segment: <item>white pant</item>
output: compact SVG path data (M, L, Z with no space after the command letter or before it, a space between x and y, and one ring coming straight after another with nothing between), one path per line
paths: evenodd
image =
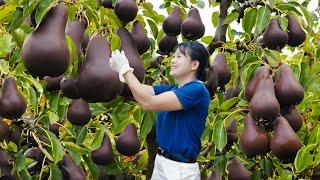
M198 162L193 163L189 163L177 162L166 158L158 154L157 153L155 160L153 172L151 179L152 180L200 180L200 172Z

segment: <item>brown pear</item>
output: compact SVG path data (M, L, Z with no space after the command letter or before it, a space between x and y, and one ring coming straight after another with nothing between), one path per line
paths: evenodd
M284 117L281 116L276 119L274 127L274 134L270 142L271 151L280 159L284 162L293 162L297 153L303 145L301 141L297 135L293 130L287 121Z
M86 24L85 22L81 22L77 20L75 21L73 21L67 24L65 32L66 36L67 35L72 39L76 47L76 53L78 57L78 61L79 60L81 51L82 42L84 38L84 34L86 29ZM74 56L73 59L75 60Z
M297 79L294 74L291 68L286 64L281 64L278 69L278 75L274 86L275 90L276 96L281 106L285 106L296 105L298 104L303 100L304 96L304 88L302 87Z
M43 78L46 82L47 83L46 86L47 91L53 91L60 90L60 82L63 77L64 77L64 75L60 75L60 76L52 78L53 77L46 76Z
M43 152L42 152L40 148L36 147L37 148L31 148L26 150L25 154L26 158L29 158L34 160L38 163L32 167L27 170L30 172L32 172L40 170L42 168L42 164L45 156Z
M294 47L298 46L304 42L306 38L306 34L303 30L300 25L294 17L295 16L289 15L287 15L288 23L288 34L289 38L287 44L290 46Z
M14 142L17 146L19 143L21 138L21 134L23 130L23 127L18 125L11 125L10 128L11 129L10 136L10 141Z
M113 9L112 0L98 0L101 1L101 5L105 8Z
M174 51L174 49L178 43L177 38L176 36L170 36L164 35L160 40L158 44L159 50L159 54L163 55L167 55L172 52Z
M67 118L70 123L76 125L83 126L87 124L90 121L91 117L91 112L89 108L89 104L84 100L80 98L72 101L68 108L67 114Z
M238 97L238 94L239 96L241 90L240 89L239 87L232 87L230 88L229 88L225 91L224 98L226 100L230 99L234 97Z
M244 121L244 128L240 137L239 145L241 150L246 156L250 157L258 155L265 155L269 150L269 144L270 140L267 132L263 129L257 126L251 116L249 112Z
M62 92L64 96L72 99L76 99L80 98L80 96L78 90L76 86L76 82L74 78L71 76L67 78L65 77L64 76L60 82L60 87Z
M231 77L231 73L228 66L227 62L227 58L226 57L223 53L220 53L215 57L213 67L214 71L216 71L218 76L218 82L219 86L225 85L226 84L230 81Z
M51 8L37 29L31 35L27 37L23 45L22 50L22 56L24 65L33 76L39 76L41 79L45 76L55 77L59 76L64 73L67 69L69 64L69 50L66 41L65 33L65 29L67 21L67 8L62 1L56 7Z
M145 73L144 64L138 51L137 45L136 44L134 40L129 31L124 28L120 28L119 30L118 28L117 34L120 38L121 42L120 50L125 52L125 54L129 62L130 68L131 66L134 70L133 74L135 75L140 82L142 82L145 76ZM127 96L132 96L131 91L127 85L125 85L121 95L126 97Z
M250 180L251 175L250 174L250 173L245 167L241 161L236 157L231 160L227 167L228 173L228 179L231 180Z
M280 50L284 47L288 40L288 36L287 32L283 31L280 26L277 18L272 18L269 23L267 28L264 33L263 38L263 42L266 47L268 47L268 49L276 50Z
M2 94L0 98L0 116L1 116L8 119L15 119L19 118L23 115L26 110L27 105L25 100L21 93L19 91L17 87L16 80L12 77L6 77L3 84L2 90Z
M118 96L121 92L123 88L123 83L120 82L118 73L112 70L110 66L109 62L111 51L108 41L103 37L99 35L94 35L91 39L89 43L83 66L77 76L76 81L76 87L81 98L88 102L103 102L112 100Z
M163 22L162 27L167 36L176 36L180 34L181 30L182 19L181 15L181 11L180 7L176 6L175 6L171 13L167 16Z
M140 142L137 133L136 126L132 123L131 123L127 125L116 140L116 149L122 154L128 156L132 156L139 152L140 148Z
M237 120L235 119L233 119L231 123L227 126L226 130L227 134L227 144L230 146L232 146L233 142L237 142L238 141L237 128Z
M257 85L261 77L263 77L265 75L270 75L271 73L271 69L266 66L262 66L257 68L254 75L251 79L247 85L245 89L245 97L247 101L250 101L252 97L253 96Z
M77 166L73 160L70 155L66 154L63 157L63 158L58 164L59 167L62 172L62 179L75 180L85 180L86 178L86 176L83 170L78 166Z
M217 171L213 171L210 176L207 180L222 180L222 178L219 172Z
M135 20L137 21L134 21L132 31L131 29L131 34L136 44L140 55L143 54L150 48L151 44L150 40L144 31L144 29L141 24L139 20Z
M0 141L5 140L3 139L8 139L10 135L10 129L9 125L5 122L4 122L2 118L0 116Z
M59 125L56 123L53 123L49 124L49 130L54 133L58 138L59 136L59 131L60 125Z
M256 87L255 92L250 102L249 109L251 115L254 120L258 121L261 119L268 120L269 122L273 122L279 114L280 112L280 106L275 95L273 81L270 75L264 75L266 76L262 77Z
M188 40L196 40L200 38L204 35L205 31L205 27L203 23L200 15L198 9L193 7L193 8L190 9L188 13L188 18L183 21L181 25L182 36Z
M281 107L281 109L280 111L282 116L287 120L291 127L295 132L297 132L301 129L303 122L302 116L301 115L298 110L294 107Z
M106 134L105 133L103 140L103 141L100 148L91 152L91 155L93 162L99 165L106 165L112 162L114 157L114 154L112 149L111 142L108 135Z
M117 16L120 20L122 22L125 24L129 22L134 20L136 16L138 11L138 6L137 8L136 1L134 0L118 0L115 5L114 11Z
M218 76L217 72L214 68L213 65L209 67L207 73L207 78L206 87L209 92L211 98L216 93L218 85Z
M0 152L0 169L4 168L5 167L11 166L10 160L10 156L9 155L5 150L1 149Z

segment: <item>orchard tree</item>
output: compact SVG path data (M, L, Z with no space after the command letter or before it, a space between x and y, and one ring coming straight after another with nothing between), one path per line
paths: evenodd
M120 81L117 73L110 68L109 63L112 50L120 49L124 51L135 74L140 82L150 85L176 83L169 73L174 49L177 44L184 41L199 41L206 46L211 55L205 84L211 96L210 105L204 133L202 137L202 148L197 160L200 166L202 179L285 179L310 178L316 179L320 177L320 76L320 52L319 7L315 12L308 11L309 0L303 2L274 0L220 0L204 2L203 0L164 0L159 7L154 7L152 1L116 0L0 0L0 71L1 85L0 108L0 178L5 179L77 179L151 179L157 148L155 138L155 113L143 110L135 101L128 86ZM206 8L210 8L211 25L205 24L200 14ZM209 28L214 29L214 34L204 34ZM163 16L157 9L168 12Z

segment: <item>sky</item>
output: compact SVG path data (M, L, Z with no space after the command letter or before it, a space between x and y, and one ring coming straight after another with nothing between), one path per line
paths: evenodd
M202 0L205 2L205 5L204 9L202 9L198 8L201 16L202 20L206 27L205 34L204 36L210 35L213 36L215 32L215 29L211 22L211 16L214 11L218 11L219 10L219 6L212 8L214 7L210 7L209 9L209 0ZM164 9L159 9L159 7L163 1L164 0L150 0L147 2L151 2L154 6L155 10L159 13L165 16L167 16L168 15L166 10ZM315 11L318 6L318 0L311 0L308 6L308 10L311 11ZM235 20L231 25L232 27L238 29L236 30L240 30L242 29L241 24L238 24ZM297 1L300 2L304 2L302 1Z

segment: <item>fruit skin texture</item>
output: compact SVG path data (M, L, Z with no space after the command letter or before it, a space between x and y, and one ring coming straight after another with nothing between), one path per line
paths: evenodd
M67 69L69 64L69 58L70 56L66 41L65 33L65 29L67 21L67 7L61 2L56 6L49 10L46 16L37 29L31 35L27 37L23 45L22 50L22 56L24 65L33 76L39 76L41 79L45 76L55 77L59 76L64 73Z
M90 121L91 117L91 112L89 108L89 104L85 101L82 99L77 99L72 101L68 108L67 114L67 118L70 123L74 125L84 126L85 125Z
M266 30L264 33L263 38L263 42L266 47L268 47L268 49L277 50L277 49L279 50L283 48L287 42L288 40L288 34L280 28L280 26L277 18L272 18L270 21Z
M304 88L302 87L297 79L294 74L291 68L286 64L281 64L278 69L278 75L274 86L276 95L279 102L281 106L285 106L296 105L298 104L303 100L304 96Z
M225 85L226 84L230 81L231 77L231 74L227 63L227 59L225 55L222 53L220 53L215 57L213 67L214 71L216 71L218 76L218 82L219 86Z
M245 167L241 161L236 157L231 160L230 161L227 168L229 173L228 175L228 179L231 180L250 180L251 175L250 174L250 173Z
M294 17L295 16L289 15L287 15L288 23L288 34L289 38L287 44L290 46L294 47L298 46L304 42L306 38L306 34L301 27Z
M60 82L60 87L63 94L65 96L72 99L76 99L80 98L80 96L78 90L76 86L76 82L74 78L71 75L69 78L63 77Z
M188 18L183 21L181 25L182 36L188 40L196 40L200 38L204 35L205 31L205 27L200 16L199 12L197 8L191 8L188 13Z
M159 49L159 54L163 55L167 55L171 52L173 52L175 47L178 43L177 38L176 36L170 36L164 35L160 40L158 45Z
M297 132L301 129L303 122L302 116L301 115L298 110L294 107L281 107L281 115L287 120L291 127L295 132Z
M116 140L116 149L122 154L127 156L131 156L139 152L140 148L140 142L137 133L136 126L132 123L131 123L127 125Z
M53 91L60 90L60 82L64 75L60 75L60 76L52 78L53 77L46 76L43 78L46 82L47 83L46 86L47 91Z
M273 81L271 77L272 76L267 75L263 77L262 77L259 82L257 86L254 94L250 102L249 109L249 111L253 119L257 121L261 119L268 120L269 122L273 122L279 114L280 112L280 106L277 100L275 95Z
M81 168L75 164L75 163L72 159L70 155L66 154L65 154L63 158L58 164L59 167L62 172L62 179L75 180L85 180L86 178L85 174Z
M137 20L133 23L133 27L131 31L131 34L136 43L138 50L140 55L145 53L150 47L151 45L150 41L148 37L144 32L144 30L139 20Z
M21 93L19 92L15 79L12 77L6 77L4 81L2 90L2 94L0 98L0 116L1 116L8 119L15 119L19 118L23 115L26 110L27 105L25 100Z
M230 146L234 145L233 144L233 142L237 142L238 141L237 128L237 120L235 119L227 126L226 130L227 134L227 144Z
M180 7L176 6L169 15L168 18L167 16L163 22L162 27L166 35L171 36L176 36L180 34L181 30L181 25L183 20L182 19L181 15L181 11Z
M298 136L297 135L293 130L287 121L284 117L281 116L276 119L274 127L274 134L270 142L271 151L280 159L284 162L293 162L297 153L300 149L302 147L302 143Z
M262 66L258 68L257 69L252 79L250 80L245 89L245 97L247 101L250 101L252 97L253 96L257 85L262 77L266 75L270 75L271 73L271 69L270 69L266 66Z
M10 134L10 141L14 142L17 146L18 145L20 141L21 137L21 134L23 130L23 127L22 127L18 125L15 126L15 128L12 124L10 127L11 131Z
M76 81L76 87L81 98L88 102L106 102L111 100L117 97L121 92L124 84L120 82L118 73L112 70L109 64L110 54L111 56L111 50L109 44L105 38L99 35L94 35L91 39L89 43L83 66L77 76Z
M136 16L138 11L138 6L137 8L136 1L134 0L119 0L115 5L114 11L116 15L117 15L120 20L121 21L125 24L129 22L134 20Z
M99 165L106 165L112 162L114 157L114 154L112 150L111 142L108 135L106 134L105 133L103 141L100 148L91 152L91 155L93 162Z
M267 132L263 129L257 126L251 116L249 112L244 121L244 128L240 137L240 139L239 143L241 151L247 156L251 157L257 155L265 155L269 150L269 144L270 140Z
M213 96L216 92L218 85L218 76L217 72L214 68L213 65L209 67L207 73L207 78L206 87L209 92L210 96L210 97L214 97Z

